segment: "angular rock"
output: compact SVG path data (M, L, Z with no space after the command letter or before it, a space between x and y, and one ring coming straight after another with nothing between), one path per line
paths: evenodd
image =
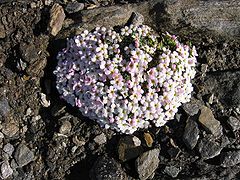
M199 121L208 133L210 133L217 137L221 135L222 135L222 127L219 121L215 119L213 114L211 110L210 108L209 110L209 108L205 106L201 108L201 113L198 120L199 120Z
M164 172L173 178L177 177L179 173L181 170L181 168L178 168L174 166L166 166L164 170Z
M64 134L65 135L70 133L72 126L70 122L66 120L65 120L61 126L59 130L60 135L61 134Z
M84 9L84 3L73 2L69 2L66 7L65 9L69 14L78 12L79 11L83 9Z
M232 130L235 131L240 129L240 120L232 116L228 118L227 122Z
M132 17L132 23L131 21L132 24L137 26L143 24L144 24L144 16L141 14L137 12L133 12Z
M9 137L14 137L12 136L16 135L19 130L19 129L18 125L14 122L7 122L3 124L2 130L3 134L4 134Z
M105 144L107 141L106 135L103 133L99 134L101 135L97 135L94 139L95 142L99 145Z
M233 105L238 106L240 105L240 81L233 90L232 93L231 101Z
M1 176L4 180L5 179L12 175L13 173L13 171L8 162L3 162L1 166Z
M121 164L116 161L112 158L110 158L106 156L103 156L97 159L97 160L90 171L90 179L95 180L128 180L128 178L125 172L122 170L121 165Z
M125 136L119 140L118 147L118 155L120 160L124 162L131 159L135 158L143 152L143 150L141 146L140 147L141 142L137 137L133 136Z
M138 173L139 177L140 180L145 180L151 176L154 173L158 166L159 162L159 156L160 150L158 149L155 149L145 152L136 159L135 163L135 167Z
M183 104L183 106L182 106L184 110L188 115L193 116L197 114L198 113L202 106L202 104L199 100L192 98L190 102Z
M19 166L22 167L33 161L34 161L34 153L24 144L20 144L17 148L14 154L14 157Z
M14 151L14 146L11 144L10 143L6 144L3 148L4 153L5 151L10 157Z
M6 98L1 98L0 101L0 117L3 116L3 117L6 116L7 116L7 115L10 111L10 107Z
M240 163L240 150L236 150L238 151L233 151L225 152L221 154L221 166L224 167L229 167L234 166Z
M183 140L185 144L189 149L193 149L196 145L199 137L199 132L198 125L193 118L190 117L188 120L186 125L185 128L183 136Z
M50 21L49 25L50 29L50 33L54 36L56 36L61 29L65 18L65 14L63 9L62 6L56 3L52 6L50 14Z

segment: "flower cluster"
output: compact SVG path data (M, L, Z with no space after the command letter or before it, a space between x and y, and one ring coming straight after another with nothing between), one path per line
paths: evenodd
M138 129L147 128L153 124L157 127L163 126L169 120L173 119L180 105L189 101L193 90L191 80L195 75L195 66L197 53L194 46L181 44L176 37L167 33L159 35L153 31L150 27L144 25L136 26L131 25L123 28L119 32L103 27L99 27L91 32L85 31L81 34L76 36L68 41L67 47L60 52L57 57L58 64L55 70L57 89L64 99L73 106L77 106L82 114L96 121L102 126L106 128L111 128L123 133L131 134Z

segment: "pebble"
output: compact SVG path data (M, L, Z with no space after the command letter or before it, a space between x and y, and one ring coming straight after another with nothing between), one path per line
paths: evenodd
M164 172L173 178L176 178L181 170L181 168L178 168L174 166L166 166L164 170Z
M135 167L139 176L139 179L141 180L145 180L147 179L154 173L158 166L159 162L159 156L160 150L158 149L153 149L146 152L145 152L138 157L135 162Z
M3 134L11 138L12 137L17 134L18 130L19 132L19 127L17 126L15 122L7 122L9 123L4 123L2 129Z
M83 9L84 9L84 3L74 2L69 2L66 7L65 9L69 14L78 12Z
M44 93L40 93L40 101L43 107L49 107L50 105L50 101L48 100L47 99L45 94Z
M59 133L65 135L70 133L71 131L72 126L70 122L66 120L67 121L64 121L59 130Z
M1 176L4 180L5 179L12 175L13 173L13 171L8 162L3 162L1 166Z
M17 148L14 154L15 159L19 166L22 167L28 164L32 161L34 160L34 153L24 144L20 144Z
M12 156L12 154L14 151L14 146L12 144L8 143L3 147L3 151L5 152L10 156Z
M66 17L64 11L64 10L61 5L60 5L56 3L52 6L50 13L50 21L49 25L50 29L50 33L54 36L56 36L61 29L65 18Z
M0 133L0 139L3 139L4 137L4 135L1 131Z
M190 102L183 104L183 106L182 106L184 110L189 116L193 116L197 114L202 106L201 101L198 100L194 98L192 98Z
M209 110L209 108L205 106L201 108L201 113L198 120L199 120L199 121L207 132L212 134L217 137L223 134L222 129L222 127L219 121L215 119L213 114L211 110L210 108Z
M124 162L131 159L135 158L143 152L142 146L141 148L139 141L140 143L141 141L135 136L125 136L119 140L118 147L118 155L120 160Z
M8 102L6 98L2 98L1 100L0 98L0 116L4 116L3 117L7 116L7 115L10 111L10 107Z
M102 134L98 135L94 138L94 142L98 144L99 145L105 144L107 141L106 135L104 133L100 133Z
M232 116L230 116L227 121L228 124L232 130L233 131L235 131L240 129L240 120Z
M152 147L153 141L153 139L150 133L144 133L144 139L146 143L146 144L148 147Z
M192 117L191 117L187 120L187 124L186 124L183 136L183 140L185 144L189 149L193 149L196 145L198 141L199 137L199 130L198 125Z
M224 167L230 167L236 165L240 163L240 150L236 150L238 151L233 151L225 152L221 154L221 166Z
M90 178L93 180L128 180L126 173L122 170L121 166L122 165L112 158L110 158L106 156L101 156L103 157L99 157L95 163L90 171Z

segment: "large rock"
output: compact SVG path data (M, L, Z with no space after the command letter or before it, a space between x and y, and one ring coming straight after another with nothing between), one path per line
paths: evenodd
M188 120L186 125L185 128L183 136L183 140L185 144L189 149L193 149L196 145L199 137L199 132L198 125L193 118L190 117Z
M33 161L35 157L34 158L34 153L24 144L20 144L17 148L14 155L16 161L20 167L24 166L28 164L32 161Z
M202 104L199 100L192 98L190 102L183 104L183 106L182 106L184 110L188 115L193 116L197 114L198 113L202 106Z
M135 162L135 166L139 176L140 180L145 180L151 176L157 168L159 163L159 156L160 150L158 149L154 149L149 151L148 151L144 153L137 158Z
M238 151L231 151L222 153L221 160L221 166L224 167L230 167L240 163L240 150L236 150Z

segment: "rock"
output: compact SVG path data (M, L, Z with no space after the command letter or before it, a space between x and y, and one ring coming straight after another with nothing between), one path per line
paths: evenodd
M233 131L239 130L240 128L240 120L232 116L228 118L227 122L230 127Z
M137 26L143 24L144 24L144 16L141 14L137 12L133 12L132 15L132 24Z
M0 133L0 139L3 139L4 137L3 133L1 131Z
M153 139L150 133L144 133L144 139L146 143L146 144L148 147L152 147L153 141Z
M3 162L1 166L1 176L4 180L5 179L12 175L13 173L13 171L8 162Z
M121 164L116 161L112 158L110 158L106 156L103 156L97 159L97 160L90 171L90 179L95 180L128 180L126 173L122 170L121 165Z
M205 106L201 108L201 113L198 120L199 120L199 121L203 126L207 132L212 134L217 137L221 135L222 135L222 127L219 121L214 118L212 111L207 107Z
M17 148L14 154L15 159L19 166L22 167L26 165L32 161L34 161L34 153L24 144L20 144Z
M140 147L141 142L137 137L133 136L125 136L119 140L118 147L118 155L120 160L124 162L131 159L135 158L143 152L143 150L141 146Z
M233 105L238 106L240 105L240 81L233 90L232 93L232 97L231 100L233 101L231 101Z
M12 156L12 154L14 151L14 146L11 144L10 143L6 144L3 148L3 151L7 153L9 155L7 156Z
M201 101L198 100L194 98L192 98L190 102L183 104L183 106L182 106L184 110L188 115L192 116L196 115L199 111L201 109L202 105Z
M83 9L84 9L84 3L73 2L69 2L66 7L65 9L69 14L78 12L79 11Z
M97 143L99 145L105 144L107 141L106 135L104 133L100 133L102 134L96 136L94 139L95 143Z
M223 148L228 144L229 144L229 140L225 137L221 137L223 138L219 140L217 140L211 135L207 135L207 136L200 140L200 141L198 145L198 150L201 155L202 158L205 159L209 159L218 156Z
M194 119L190 117L188 120L186 125L185 128L183 136L183 140L185 144L189 149L193 149L196 145L199 137L199 131L198 126Z
M7 37L6 36L6 34L4 26L1 24L0 25L0 39Z
M179 173L181 170L181 168L178 168L174 166L166 166L164 170L164 172L173 178L177 177Z
M48 100L47 99L46 95L44 93L40 93L40 103L41 103L43 107L49 107L50 105L50 101Z
M10 107L6 98L1 98L0 101L0 117L3 116L3 117L7 116L7 115L10 111Z
M61 134L64 134L65 135L70 133L71 131L72 126L70 122L66 120L64 121L63 122L59 130L60 135Z
M152 175L157 168L159 163L159 156L160 150L158 149L155 149L145 152L136 159L135 164L136 169L140 180L145 180Z
M56 36L61 29L65 18L65 14L63 9L62 6L56 3L52 6L50 14L50 21L49 25L50 29L50 33L54 36Z
M240 150L236 150L238 151L231 151L225 152L221 154L221 166L224 167L229 167L234 166L240 163Z
M14 137L12 136L16 135L19 130L19 128L16 124L15 122L11 121L12 122L7 122L3 124L2 130L3 134L4 134L9 137Z

